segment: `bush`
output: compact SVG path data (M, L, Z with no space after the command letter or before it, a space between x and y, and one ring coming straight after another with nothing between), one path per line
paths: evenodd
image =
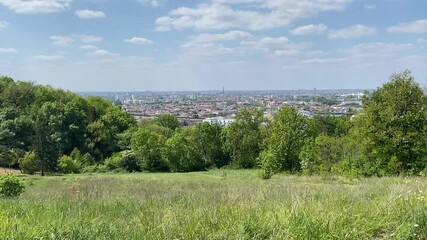
M278 173L281 169L281 164L279 159L272 153L268 151L263 151L260 155L261 168L258 173L261 178L263 179L267 179L271 178L274 174Z
M66 174L73 173L78 173L80 172L80 168L79 165L72 157L64 155L59 160L59 166L62 172Z
M91 166L95 164L96 161L95 160L91 154L87 153L85 154L75 161L81 165L79 166L86 167Z
M128 150L113 154L114 155L104 161L104 165L105 165L111 170L119 169L123 169L129 172L137 172L141 171L141 169L138 163L138 161L132 151Z
M18 196L24 191L25 187L24 182L23 184L22 180L16 178L15 175L11 174L8 174L0 176L0 196L9 197L16 197Z
M19 160L19 164L20 168L23 173L32 174L33 174L41 169L41 164L39 159L36 153L34 152L28 152L20 159Z

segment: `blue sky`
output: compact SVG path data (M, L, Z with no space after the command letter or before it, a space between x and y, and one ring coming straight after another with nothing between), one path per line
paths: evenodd
M390 74L409 68L422 86L427 85L427 1L421 0L211 0L198 1L192 0L6 0L0 0L0 74L10 76L16 79L51 85L75 91L184 90L212 90L225 88L231 90L280 89L326 89L375 88L387 81Z

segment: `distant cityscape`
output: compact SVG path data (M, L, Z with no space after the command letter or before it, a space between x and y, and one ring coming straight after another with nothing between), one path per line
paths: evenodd
M283 105L295 106L304 116L309 117L316 115L351 116L361 110L362 106L362 97L367 90L358 89L348 90L292 90L236 91L212 91L152 92L148 91L142 92L82 92L78 94L85 96L96 95L111 100L115 104L121 106L122 110L130 113L136 118L155 118L162 114L170 114L175 116L185 125L191 125L203 121L225 125L231 123L236 113L243 108L257 108L263 111L266 117L273 117Z

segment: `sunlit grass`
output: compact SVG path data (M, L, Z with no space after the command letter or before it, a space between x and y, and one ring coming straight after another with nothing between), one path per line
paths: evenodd
M25 193L17 199L0 199L0 238L17 239L229 239L427 239L427 204L426 200L427 182L425 178L374 178L354 180L339 177L335 178L278 175L269 180L260 180L255 171L231 170L216 170L202 173L172 174L122 174L84 175L48 177L25 177L27 188Z

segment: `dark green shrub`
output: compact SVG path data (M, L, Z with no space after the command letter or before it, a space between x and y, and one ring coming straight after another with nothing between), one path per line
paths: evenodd
M5 197L16 197L20 195L24 190L25 186L22 180L18 179L15 175L11 174L8 174L0 176L0 196Z

